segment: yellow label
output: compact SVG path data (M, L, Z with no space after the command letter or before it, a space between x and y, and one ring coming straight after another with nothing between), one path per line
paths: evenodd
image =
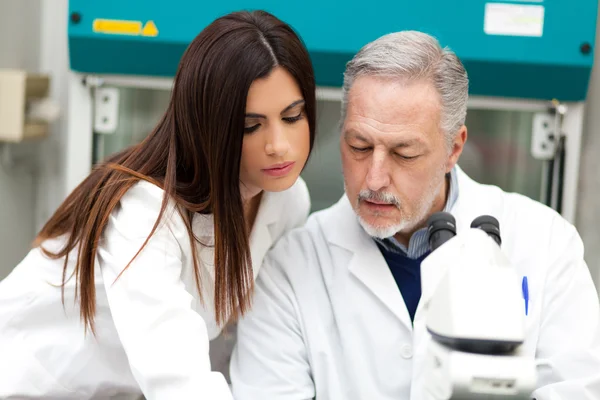
M155 24L152 20L151 20L147 22L142 31L142 35L145 36L151 36L153 37L158 36L159 31L158 30Z
M142 31L142 23L139 21L113 20L103 19L97 19L93 21L93 31L97 33L109 34L132 35L139 35Z

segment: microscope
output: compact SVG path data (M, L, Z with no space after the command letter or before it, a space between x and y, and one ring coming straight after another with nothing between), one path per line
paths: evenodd
M427 311L426 326L431 338L428 344L425 364L426 400L509 399L513 400L530 399L536 383L535 358L519 353L525 339L526 289L520 277L500 248L501 242L499 223L493 216L482 216L475 219L468 230L457 234L455 219L450 213L440 212L431 216L428 221L429 240L432 252L422 263L422 300Z

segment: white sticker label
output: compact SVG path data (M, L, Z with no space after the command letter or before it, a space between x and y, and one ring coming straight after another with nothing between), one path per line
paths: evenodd
M541 37L543 33L544 13L544 6L538 5L526 5L499 3L487 3L485 8L484 27L484 32L489 35L526 36L537 37Z

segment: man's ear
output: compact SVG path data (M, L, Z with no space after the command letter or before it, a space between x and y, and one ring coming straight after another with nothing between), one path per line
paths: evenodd
M446 173L450 172L456 164L462 152L468 136L467 128L464 124L458 131L452 143L448 160L446 168Z

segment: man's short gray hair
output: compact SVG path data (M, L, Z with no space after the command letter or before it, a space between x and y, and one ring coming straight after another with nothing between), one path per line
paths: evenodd
M446 136L447 142L451 144L460 128L465 122L468 97L468 77L465 68L454 52L447 48L442 48L435 38L425 33L414 31L404 31L385 35L363 47L347 65L344 77L343 91L342 118L345 118L349 91L355 80L361 76L378 76L395 80L408 81L427 80L432 83L439 94L441 102L441 129Z

